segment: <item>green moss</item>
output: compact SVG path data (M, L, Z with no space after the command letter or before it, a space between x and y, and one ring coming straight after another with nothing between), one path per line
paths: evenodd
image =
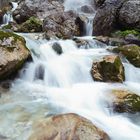
M114 52L120 53L120 52L127 58L129 62L133 64L134 66L139 67L140 67L140 47L138 46L121 46L123 47L118 47L113 49Z
M120 37L124 37L130 34L132 34L140 38L140 32L137 30L126 30L122 31L117 31L111 35L113 36Z
M30 18L25 22L21 24L18 30L18 31L23 32L41 32L42 30L42 21L37 18L33 17Z
M0 40L3 40L4 38L13 37L14 38L14 42L15 41L19 40L25 43L25 39L22 37L18 35L13 33L14 32L7 32L3 30L0 30Z
M11 24L7 24L9 25L5 25L4 27L1 28L4 29L11 29L12 28Z

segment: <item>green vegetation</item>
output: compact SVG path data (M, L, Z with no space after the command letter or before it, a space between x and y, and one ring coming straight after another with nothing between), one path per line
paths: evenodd
M122 31L116 31L116 32L112 34L112 36L119 37L123 38L128 35L131 34L138 37L139 39L140 37L140 32L136 30L126 30Z

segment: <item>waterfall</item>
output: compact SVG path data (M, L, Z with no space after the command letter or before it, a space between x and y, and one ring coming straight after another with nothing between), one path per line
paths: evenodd
M90 73L93 62L99 60L105 56L113 53L107 51L108 46L93 39L92 34L92 24L94 15L86 14L79 9L86 4L89 5L91 1L83 0L65 0L64 4L65 10L69 10L73 9L79 12L79 14L83 14L88 18L85 22L86 32L86 36L82 37L74 37L87 43L77 46L76 42L72 40L53 40L35 39L41 34L18 33L25 38L27 46L31 52L33 60L32 62L27 62L23 69L20 71L19 76L15 81L13 81L11 89L7 93L2 95L0 102L0 136L3 135L12 140L28 140L28 138L32 132L32 124L33 122L54 114L69 113L75 113L83 116L92 121L97 127L101 128L109 135L111 140L140 140L140 127L139 114L132 115L132 117L127 114L118 114L113 112L107 101L109 94L112 90L129 90L138 93L140 96L140 69L133 66L129 62L124 62L125 72L126 78L125 82L117 84L118 83L112 83L94 82ZM13 19L5 14L4 24L6 24ZM13 2L13 11L17 5Z
M2 26L9 24L8 23L13 21L12 12L17 8L18 4L15 2L11 2L12 6L12 7L11 11L8 11L4 14L3 19L3 25Z

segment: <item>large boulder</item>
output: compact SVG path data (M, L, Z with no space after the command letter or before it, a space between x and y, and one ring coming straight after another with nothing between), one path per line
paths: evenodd
M93 35L110 35L114 30L121 29L140 29L140 14L139 16L140 10L140 1L138 0L106 0L102 6L98 8L97 12L94 19L93 26Z
M15 34L10 32L0 31L0 80L3 80L7 78L13 74L15 74L23 65L27 58L29 58L30 54L29 50L26 48L26 44L25 39Z
M106 56L103 58L104 59L98 62L94 62L92 66L91 72L92 76L95 81L110 82L123 82L125 80L125 76L124 69L123 65L119 57L120 56L111 55L107 56Z
M113 52L120 53L124 55L128 60L128 61L134 65L136 67L140 67L140 47L134 44L128 44L130 45L126 45L119 47L117 47L113 48Z
M13 16L17 23L22 23L29 19L30 17L34 16L40 19L43 19L48 16L54 13L63 12L64 10L64 8L62 4L58 1L54 1L48 2L48 0L23 0L22 2L21 0L17 8L13 13Z
M110 100L113 105L113 109L115 112L122 113L126 112L129 113L135 113L140 112L140 96L136 94L131 92L132 91L122 90L113 90L111 93L112 98L110 99L112 100Z
M62 12L51 14L51 15L46 17L43 24L43 29L45 32L46 38L56 37L65 39L70 38L72 38L74 36L80 36L81 34L78 18L77 14L76 14L72 11L68 11L66 12Z
M129 0L125 2L122 6L118 14L119 14L119 22L122 27L129 29L131 28L131 29L135 28L140 29L140 0Z
M117 20L116 22L117 19L116 18L118 10L121 6L122 5L124 0L108 0L97 10L93 23L93 35L110 35L110 33L116 28L116 24Z
M59 115L51 117L38 121L34 126L33 133L29 138L29 140L109 140L109 138L105 132L98 128L89 121L86 119L82 117L75 114L62 114L64 115Z

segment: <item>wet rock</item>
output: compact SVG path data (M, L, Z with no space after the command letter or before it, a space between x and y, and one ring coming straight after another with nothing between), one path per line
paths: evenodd
M82 117L75 114L62 114L64 115L59 115L47 118L48 119L41 120L35 124L33 129L33 133L29 138L29 140L50 140L48 139L55 140L102 140L109 140L109 138L105 132L98 128L89 121L86 119Z
M60 55L60 54L64 53L63 52L62 48L59 43L55 42L56 43L53 43L52 47L55 52Z
M41 64L40 64L36 67L35 76L34 80L43 80L44 78L45 73L45 69L43 65Z
M115 112L122 113L126 112L127 113L133 113L140 112L140 96L136 94L126 90L113 90L111 95L113 96L112 101L111 101L113 104L113 109Z
M99 41L108 45L115 46L120 46L129 44L129 42L128 42L122 38L116 38L105 36L96 36L95 39Z
M7 78L17 72L23 65L27 58L28 59L30 55L30 54L29 50L26 48L26 44L24 39L21 37L15 34L10 32L0 31L0 80L3 80Z
M117 47L113 48L113 52L120 53L124 55L130 63L134 65L136 67L140 67L140 47L134 44L128 44L130 45L126 45L119 47Z
M53 14L53 13L49 16L46 17L43 24L43 29L45 32L46 38L54 38L56 37L65 39L70 38L72 38L74 36L79 36L81 35L80 26L79 28L79 23L77 23L77 16L73 11L70 11L66 12L61 12Z
M20 2L18 7L17 8L13 13L13 16L17 23L22 23L29 19L29 18L33 16L39 18L39 19L43 19L48 16L55 13L62 12L64 11L64 7L63 7L62 3L61 3L58 1L54 1L48 2L48 0L24 0Z
M95 81L111 82L123 82L125 80L125 76L124 69L123 65L119 57L120 56L110 55L111 56L107 56L103 58L104 59L98 62L93 63L93 65L91 71L92 76Z
M94 13L95 12L91 6L85 5L81 7L81 11L85 13Z

